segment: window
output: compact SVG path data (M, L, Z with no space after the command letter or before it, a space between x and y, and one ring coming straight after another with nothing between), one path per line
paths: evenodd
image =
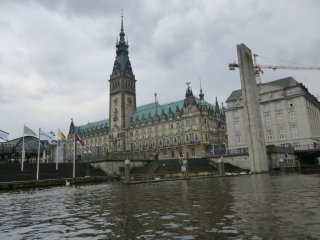
M285 131L282 127L280 130L279 128L279 133L280 139L286 139L286 136Z
M177 136L177 140L178 144L182 144L181 137L182 136Z
M293 145L294 149L300 149L300 143L298 142L293 142Z
M179 129L180 127L180 123L176 123L176 128Z
M287 89L286 91L286 95L289 96L293 94L293 93L292 89Z
M270 141L274 139L273 137L273 133L271 129L267 130L267 140Z
M264 112L266 112L270 111L270 108L269 104L265 104L264 107Z
M188 136L190 136L190 143L195 143L197 139L197 137L195 133L192 133Z
M186 120L186 126L189 126L190 124L190 120L188 120L190 119Z
M278 102L276 103L275 104L275 108L276 110L280 110L281 106L279 102Z
M151 128L148 128L148 133L151 133Z
M294 123L295 121L295 113L293 112L289 112L289 122Z
M241 143L241 135L240 134L236 134L235 137L236 139L236 143L239 144Z
M291 128L292 134L292 135L293 138L297 138L298 136L298 129L296 128Z
M271 93L271 98L274 99L278 97L279 92L275 92Z
M263 94L265 95L261 95L261 99L262 101L266 101L268 98L267 94Z
M166 126L164 125L162 125L162 130L165 131L166 130Z
M191 155L194 156L195 156L195 148L192 148L191 151Z
M266 126L271 126L271 119L270 115L266 115L265 118Z
M195 119L191 119L191 124L192 126L195 125L196 121Z
M282 124L283 122L283 118L282 114L278 114L277 117L277 122L278 124Z
M238 116L238 111L237 110L233 112L233 118L236 119L240 116Z
M240 130L239 123L237 120L235 123L234 121L234 128L237 132L238 131Z

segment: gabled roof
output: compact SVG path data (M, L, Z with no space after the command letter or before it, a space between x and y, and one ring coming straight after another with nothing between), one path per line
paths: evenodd
M299 85L299 83L292 77L287 77L285 78L284 78L276 80L269 82L264 83L260 84L263 86L268 85L275 85L279 86L283 88L293 87ZM227 102L233 101L238 99L241 98L242 94L242 90L240 89L232 92L226 101Z

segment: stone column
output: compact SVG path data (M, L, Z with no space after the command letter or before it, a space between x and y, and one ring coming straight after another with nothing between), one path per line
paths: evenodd
M223 156L221 156L221 157L218 161L218 166L219 174L220 176L224 176L225 175L224 166Z
M184 179L188 178L188 160L186 159L182 159L181 170L182 175Z
M285 172L285 166L284 161L285 160L281 159L279 161L279 166L280 170L282 173Z
M130 182L130 160L125 160L125 182Z
M267 155L264 135L263 130L262 123L259 100L259 95L256 83L255 75L255 71L253 63L251 51L248 47L243 44L237 46L237 50L241 82L242 91L243 111L244 129L246 133L246 137L247 141L249 156L250 169L252 173L260 173L269 171L268 166L267 159Z

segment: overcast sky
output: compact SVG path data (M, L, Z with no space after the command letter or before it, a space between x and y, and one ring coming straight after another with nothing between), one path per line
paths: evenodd
M129 55L137 82L136 89L138 106L154 101L154 91L158 92L158 99L161 104L183 99L185 94L186 82L191 82L194 94L199 94L200 77L206 100L213 104L217 95L219 103L224 102L232 91L240 88L239 71L229 71L227 65L237 59L236 44L244 43L255 53L265 57L312 66L320 66L320 34L319 30L320 14L320 1L314 0L268 0L264 1L248 0L237 1L215 0L133 0L129 1L109 0L20 0L0 0L0 129L9 132L9 139L21 137L24 123L36 132L39 127L48 131L60 129L68 133L71 117L77 126L108 118L109 94L109 79L115 58L115 44L120 30L121 8L124 12L124 30L129 42ZM296 71L280 70L276 72L267 69L263 76L263 82L290 76L301 82L315 95L320 95L320 71ZM274 64L265 58L257 58L260 64ZM275 64L289 64L273 60Z

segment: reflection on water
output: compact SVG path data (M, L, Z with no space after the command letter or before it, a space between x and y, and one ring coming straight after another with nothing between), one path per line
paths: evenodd
M259 175L235 177L204 179L196 179L185 181L162 182L136 185L124 185L120 183L111 183L107 184L49 188L4 192L0 192L0 239L126 239L275 239L320 239L320 231L318 225L320 221L319 193L319 175L298 175L280 176Z

